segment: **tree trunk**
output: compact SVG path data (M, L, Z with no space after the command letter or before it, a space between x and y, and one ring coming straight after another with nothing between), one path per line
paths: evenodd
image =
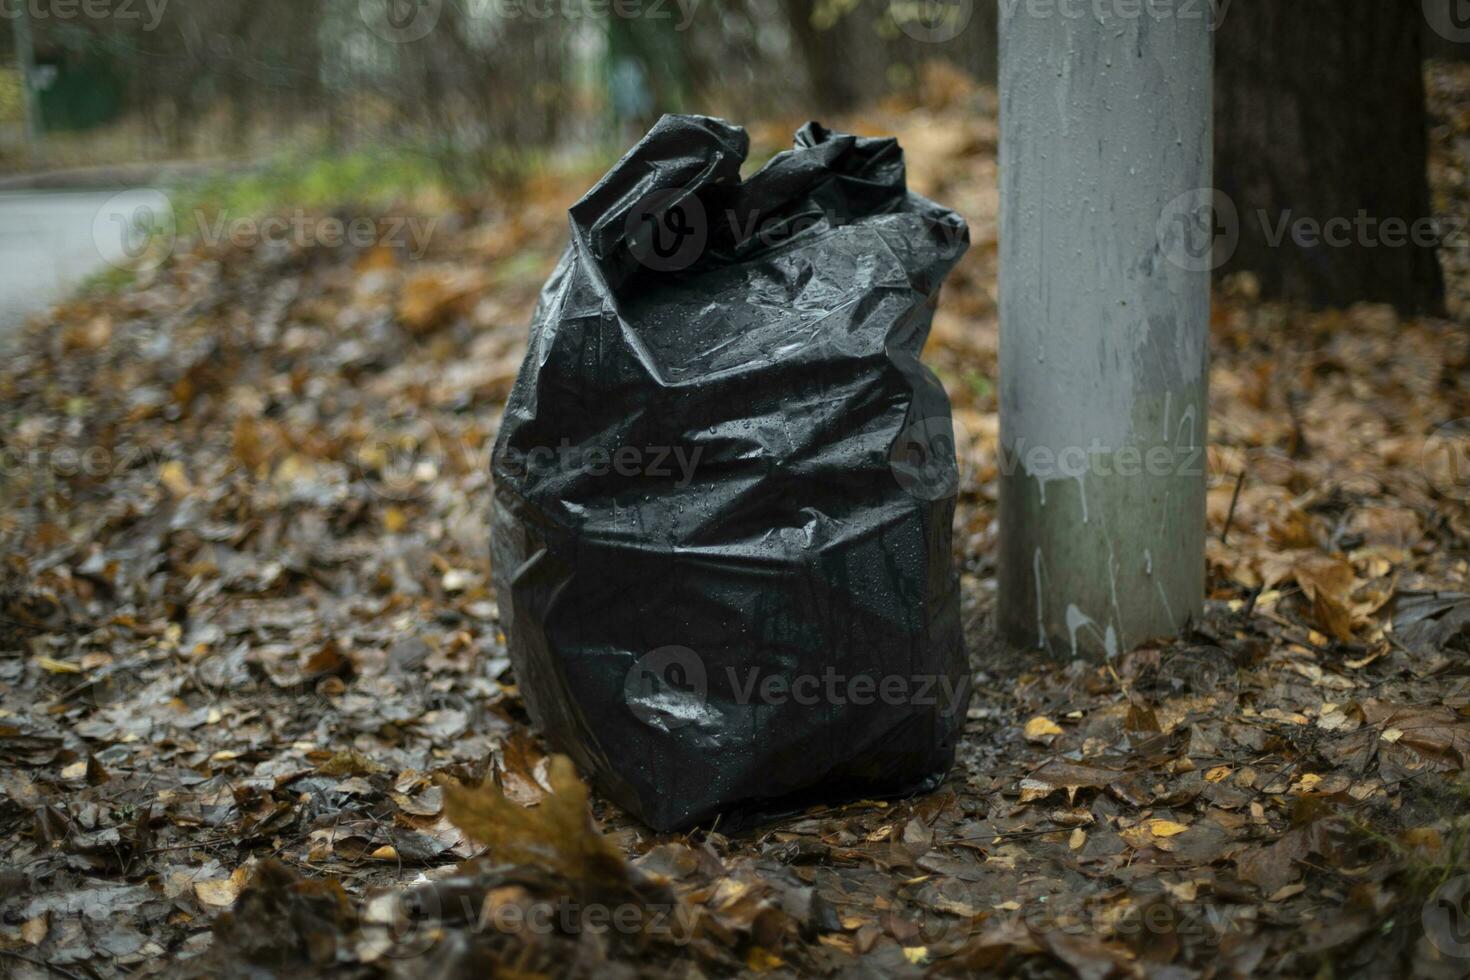
M1124 6L1099 5L1096 17L1044 16L1022 5L1002 5L1001 48L1000 372L1001 448L999 621L1003 636L1017 646L1042 646L1060 655L1113 656L1154 637L1177 633L1200 614L1203 598L1207 340L1209 319L1209 256L1195 257L1181 239L1210 199L1211 35L1210 18L1130 16Z
M838 113L850 110L860 101L862 80L853 69L850 52L845 43L848 33L846 20L851 13L841 14L834 23L820 26L813 20L819 6L817 0L789 0L783 6L796 48L800 51L807 74L809 94L815 106L823 113Z
M1258 278L1264 295L1322 306L1339 306L1358 301L1388 302L1404 312L1441 312L1444 285L1436 253L1426 169L1427 141L1421 59L1423 16L1420 3L1403 0L1242 0L1229 8L1217 34L1216 145L1217 185L1235 207L1240 237L1232 257L1227 243L1215 253L1222 272L1249 270Z

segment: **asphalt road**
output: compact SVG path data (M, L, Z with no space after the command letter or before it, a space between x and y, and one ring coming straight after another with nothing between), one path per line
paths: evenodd
M161 195L156 191L139 189L123 191L24 191L0 193L0 337L32 314L45 310L91 276L126 258L126 246L137 238L130 225L141 208L153 207Z

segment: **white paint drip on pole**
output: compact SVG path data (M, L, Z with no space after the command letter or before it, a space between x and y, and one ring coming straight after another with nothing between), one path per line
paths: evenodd
M1109 657L1151 638L1173 633L1199 614L1203 598L1206 383L1210 262L1199 258L1197 238L1210 232L1213 21L1210 5L1173 0L1141 4L1037 4L1001 3L1001 510L1000 627L1011 643Z

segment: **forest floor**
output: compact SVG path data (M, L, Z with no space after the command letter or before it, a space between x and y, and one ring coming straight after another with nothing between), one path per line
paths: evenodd
M1469 417L1470 269L1464 242L1445 251L1454 319L1403 319L1378 306L1319 313L1257 301L1248 278L1219 289L1213 323L1208 613L1189 636L1098 664L1006 657L991 641L996 511L996 182L994 93L933 72L921 106L888 105L863 116L861 131L897 133L907 150L913 187L966 215L975 244L945 289L926 357L952 391L966 465L956 534L976 688L957 767L932 796L822 808L746 833L653 834L593 795L540 745L511 678L488 576L489 444L523 351L531 303L565 240L565 210L596 174L536 177L507 204L434 217L377 211L379 245L181 240L167 261L126 286L82 296L30 325L0 374L0 975L354 976L827 974L1226 977L1262 974L1456 977L1470 972L1470 509L1470 477L1452 465L1470 434L1440 424ZM1470 217L1470 75L1432 70L1435 207L1449 218ZM794 126L758 126L755 145L775 151ZM414 261L409 218L432 230Z

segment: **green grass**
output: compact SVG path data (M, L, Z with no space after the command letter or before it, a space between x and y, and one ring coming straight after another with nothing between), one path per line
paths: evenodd
M94 295L105 296L121 293L136 280L136 273L130 269L113 266L108 266L84 278L77 289L78 295Z
M289 207L315 211L347 206L379 210L396 203L417 203L453 195L437 162L430 154L404 148L343 153L282 157L250 171L222 174L180 188L171 195L180 235L196 234L200 217L206 218L223 213L236 217L250 217Z

